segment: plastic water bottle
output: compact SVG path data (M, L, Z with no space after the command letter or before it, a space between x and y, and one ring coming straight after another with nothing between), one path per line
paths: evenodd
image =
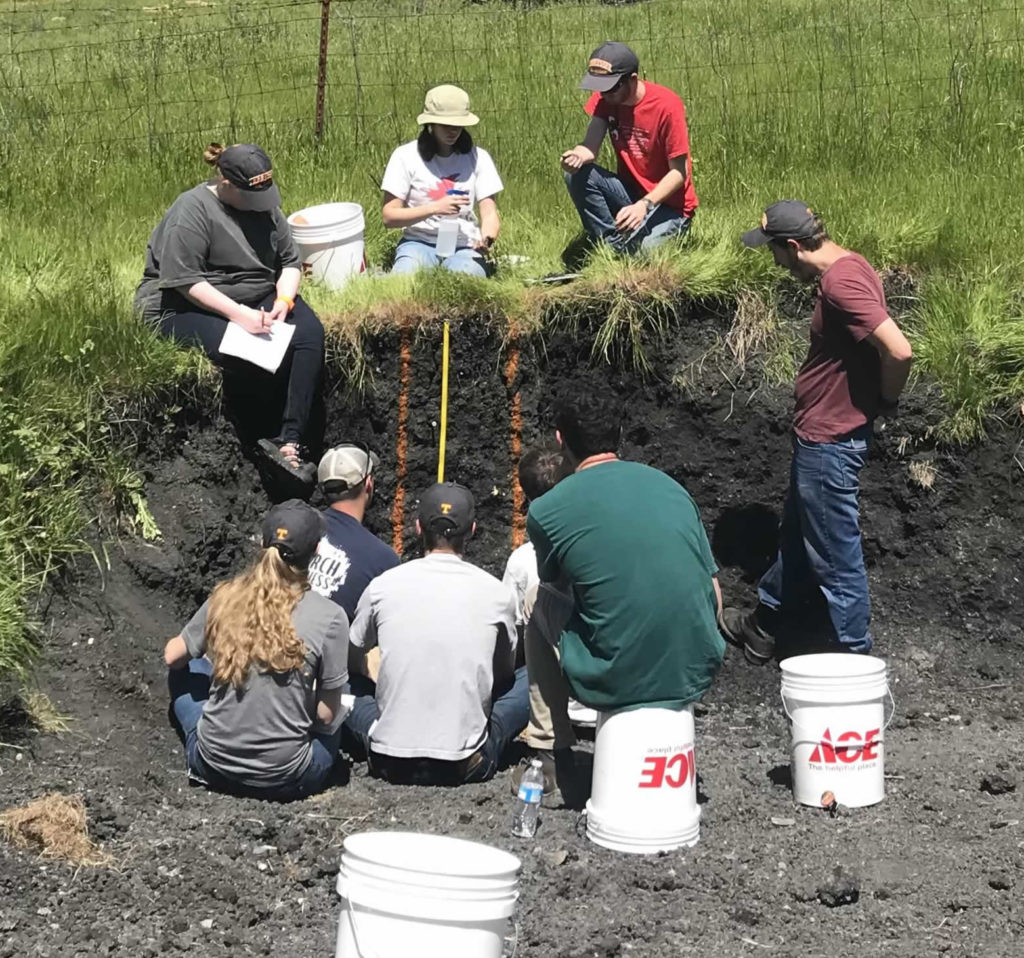
M544 786L544 777L541 761L533 758L520 783L512 825L512 836L524 838L533 838L536 832Z

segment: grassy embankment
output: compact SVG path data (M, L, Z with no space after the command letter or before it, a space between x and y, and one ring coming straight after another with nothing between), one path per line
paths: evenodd
M1024 395L1024 324L1021 320L1022 232L1013 205L1021 183L1024 116L1018 24L1002 0L891 0L840 7L824 1L746 0L742 3L658 1L629 6L409 0L336 2L332 28L328 134L318 147L311 134L320 9L316 3L111 0L0 0L0 249L0 673L26 663L33 652L25 612L46 573L83 546L83 529L111 499L146 520L131 451L111 441L111 425L173 382L193 383L203 364L154 340L131 317L130 302L148 232L177 193L203 176L198 154L206 140L258 140L272 153L288 209L341 198L365 204L370 262L381 263L395 239L381 228L375 184L394 145L412 138L424 88L450 80L467 87L484 121L474 133L495 157L506 184L499 255L528 257L487 283L431 278L360 281L341 294L308 293L339 334L398 317L477 312L530 325L582 310L606 311L605 345L662 319L673 295L746 296L747 314L762 322L778 281L765 256L742 251L736 237L773 198L799 195L820 210L839 240L864 252L879 266L907 267L919 277L923 300L912 327L919 372L938 382L946 412L945 437L957 441L980 435L987 417L1010 412ZM578 79L589 50L607 36L628 40L638 52L647 76L681 91L688 105L701 210L691 242L644 267L599 257L575 286L540 293L523 281L560 269L559 252L578 230L558 172L557 157L584 129ZM785 337L761 324L763 348L784 351Z

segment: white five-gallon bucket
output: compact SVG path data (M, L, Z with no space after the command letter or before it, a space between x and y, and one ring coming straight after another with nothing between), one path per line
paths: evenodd
M697 804L694 723L692 705L682 709L642 708L610 713L598 713L591 797L587 805L587 837L598 845L622 852L648 854L695 845L699 838L700 809Z
M287 218L302 259L302 271L304 275L322 283L332 290L341 289L351 277L365 271L364 229L365 225L362 206L356 203L338 202L311 207L297 211Z
M792 722L791 766L794 798L800 804L821 807L824 793L831 792L838 803L852 808L878 804L884 797L884 734L892 715L885 719L885 699L892 700L888 685L886 661L878 658L853 654L828 653L790 657L779 663L782 675L781 692L784 707Z
M396 831L360 833L345 838L337 888L343 900L335 958L502 958L508 922L518 896L517 884L520 861L514 855L485 845L448 837Z

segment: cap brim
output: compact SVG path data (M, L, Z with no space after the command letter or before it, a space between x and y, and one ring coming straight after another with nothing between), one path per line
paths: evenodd
M579 85L581 89L596 92L606 92L613 88L622 78L626 74L594 75L587 72L583 77Z
M742 233L742 241L745 247L757 247L766 244L771 241L773 237L766 233L761 227Z
M417 118L417 123L421 125L432 123L456 127L471 127L476 125L480 122L478 116L472 113L468 113L454 116L443 116L427 113L421 113Z
M281 206L281 197L277 185L272 183L268 189L259 191L237 188L235 204L239 209L249 211L269 211Z

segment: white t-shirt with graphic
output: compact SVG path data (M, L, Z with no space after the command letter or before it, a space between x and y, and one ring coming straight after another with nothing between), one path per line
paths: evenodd
M461 248L471 246L482 238L474 208L482 200L502 192L503 184L490 155L484 149L474 146L468 154L454 153L447 157L437 156L426 163L419 154L417 141L412 141L397 148L390 157L381 186L383 191L403 200L408 208L419 207L443 198L449 190L467 191L469 203L458 216L460 229L457 246ZM404 238L436 244L439 224L445 217L433 216L403 229Z

